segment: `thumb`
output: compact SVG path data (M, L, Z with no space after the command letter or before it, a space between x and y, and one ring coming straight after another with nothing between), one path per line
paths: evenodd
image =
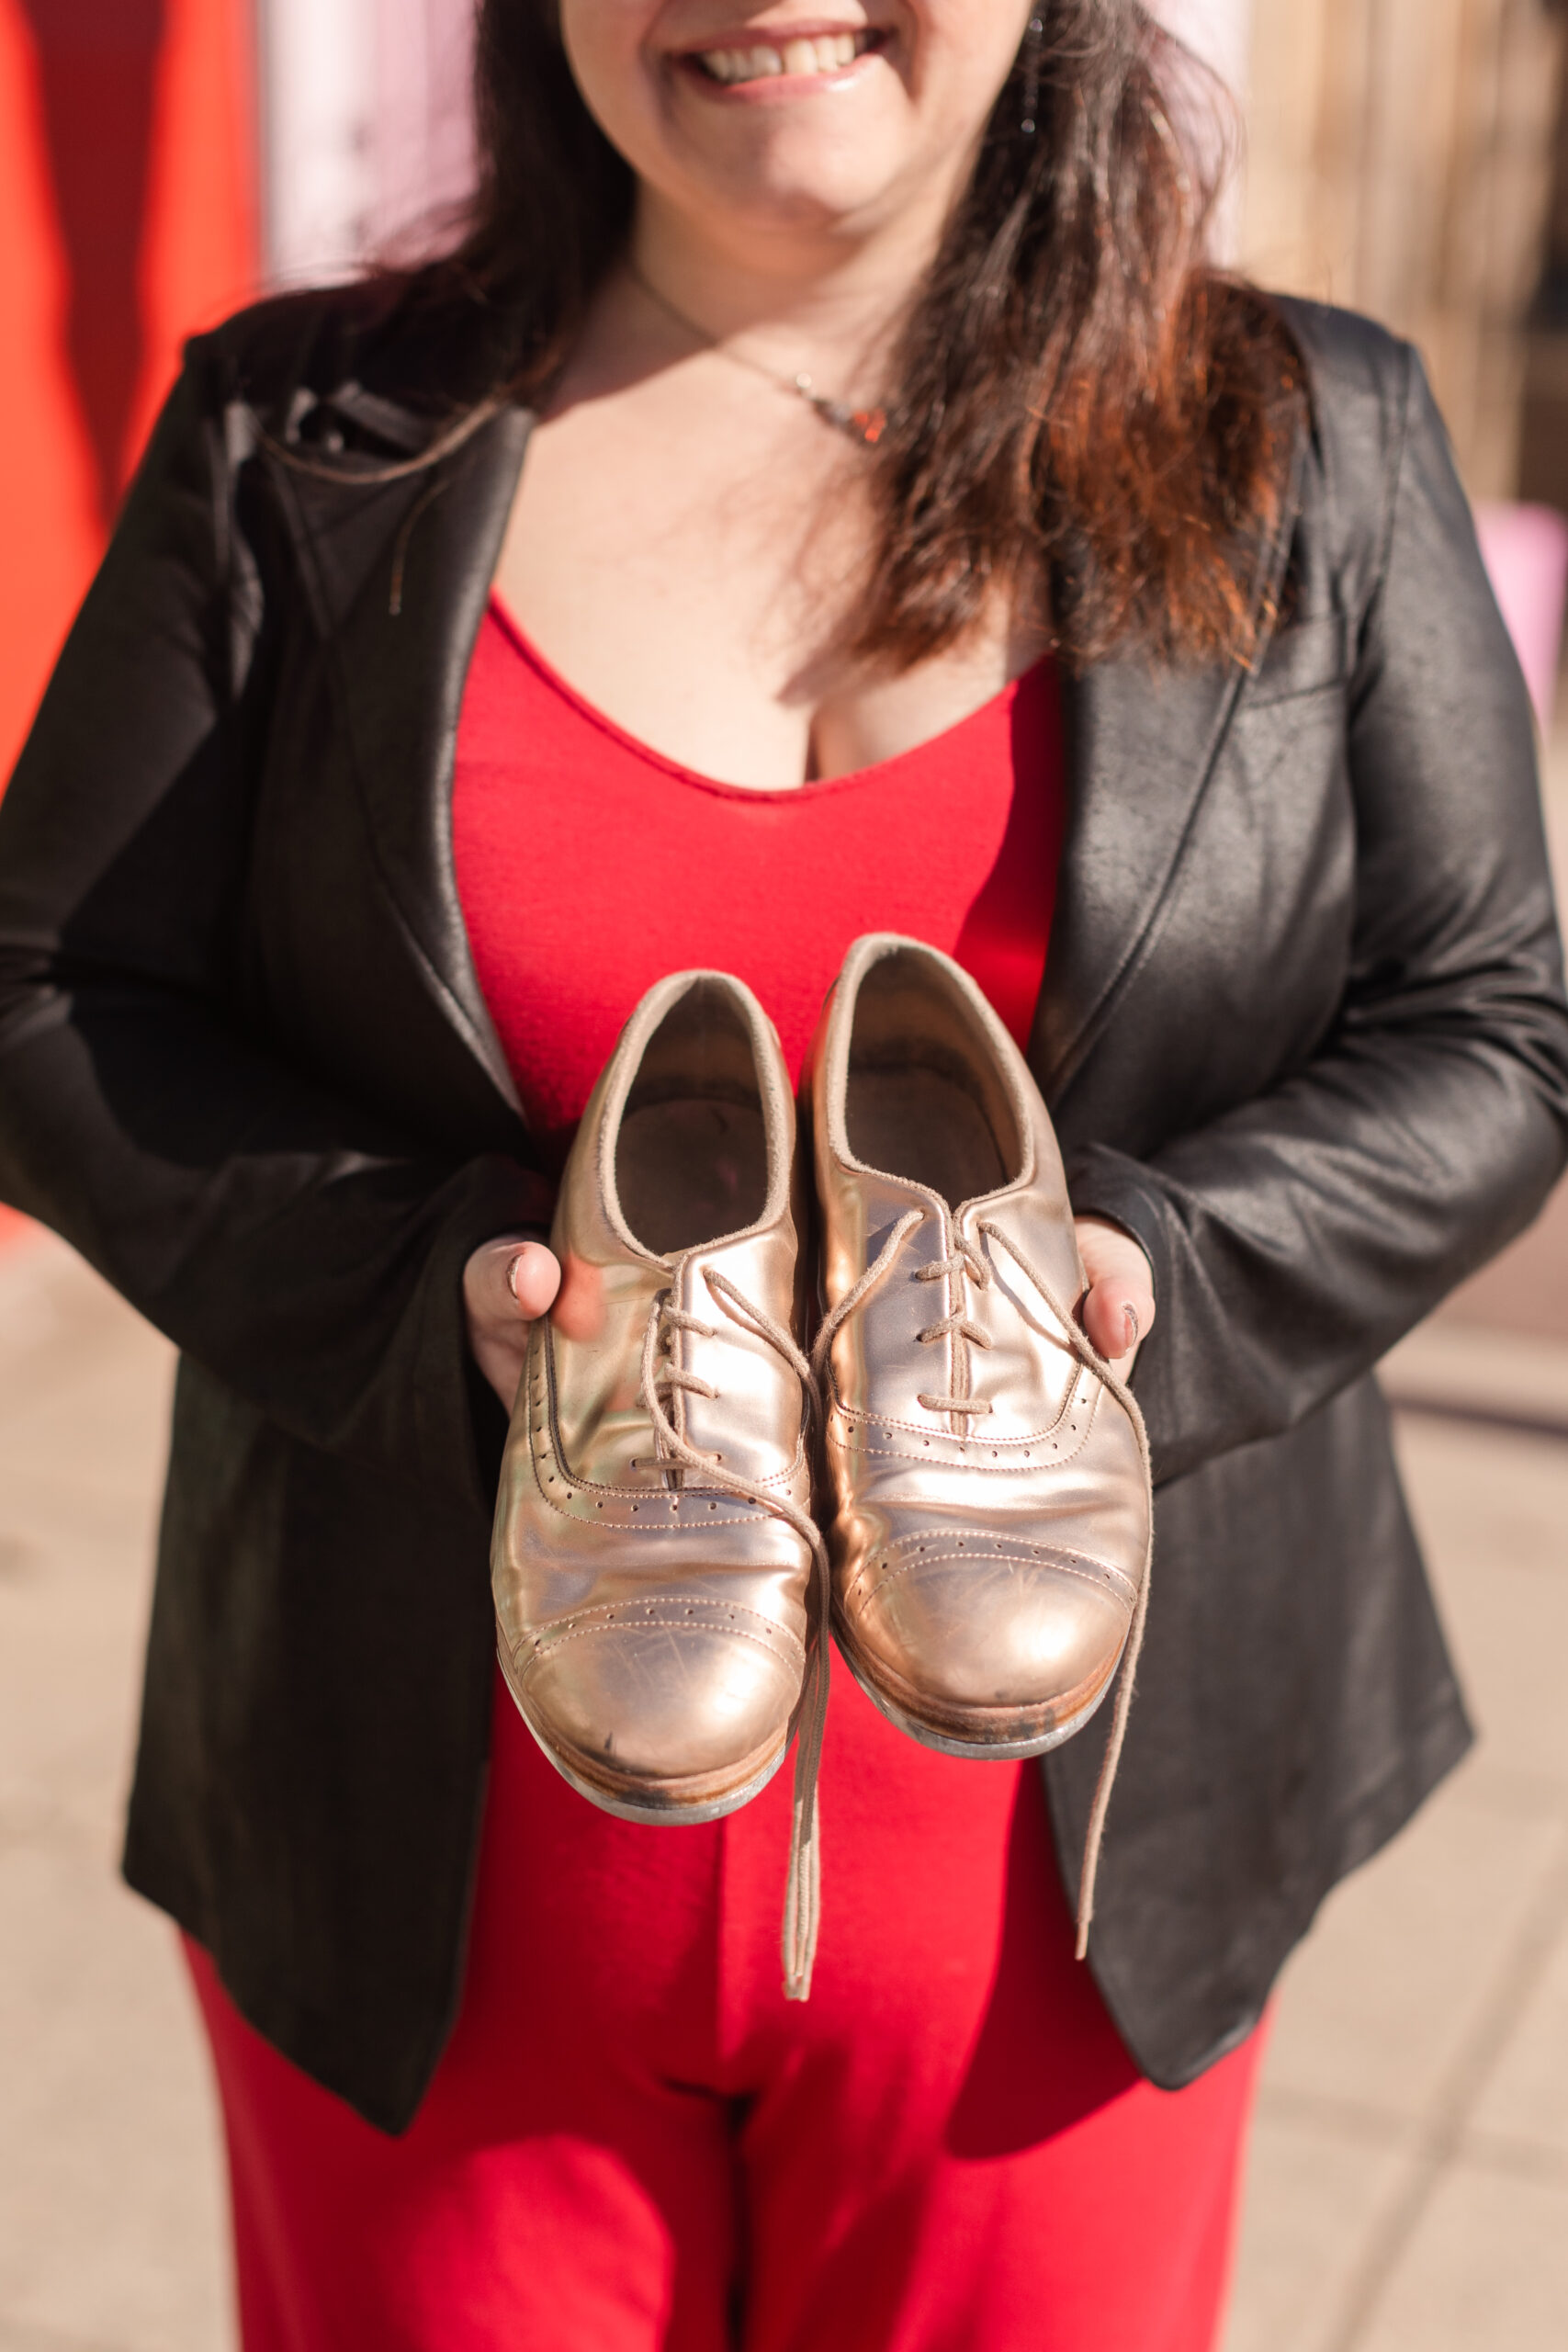
M507 1285L521 1315L531 1321L547 1313L554 1302L560 1285L560 1267L551 1250L540 1243L527 1240L513 1255L506 1271Z

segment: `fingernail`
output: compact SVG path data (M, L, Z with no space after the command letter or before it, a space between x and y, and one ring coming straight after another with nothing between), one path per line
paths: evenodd
M1124 1345L1122 1352L1129 1352L1137 1345L1140 1335L1140 1327L1135 1310L1129 1305L1123 1308L1124 1332Z

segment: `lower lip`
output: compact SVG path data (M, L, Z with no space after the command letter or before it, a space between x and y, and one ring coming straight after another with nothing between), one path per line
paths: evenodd
M673 61L680 77L711 101L732 105L764 105L786 103L820 93L837 91L852 86L884 54L881 45L863 51L850 65L808 74L771 75L739 84L723 84L715 80L692 58Z

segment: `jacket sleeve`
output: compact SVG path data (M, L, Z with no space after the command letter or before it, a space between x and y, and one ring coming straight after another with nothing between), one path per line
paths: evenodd
M1348 984L1334 1028L1310 1063L1277 1088L1140 1161L1093 1145L1069 1169L1076 1207L1119 1221L1141 1241L1156 1273L1158 1317L1134 1374L1159 1478L1292 1426L1367 1370L1456 1283L1530 1222L1568 1156L1568 1012L1541 820L1531 717L1522 680L1482 564L1470 514L1419 360L1408 352L1404 424L1360 622L1347 712L1356 843L1355 922Z
M309 1076L245 1031L232 974L248 823L244 729L255 722L234 677L231 513L220 406L205 381L212 362L197 344L164 410L104 562L71 633L0 810L0 1197L55 1228L186 1353L299 1438L385 1472L484 1505L461 1301L463 1262L485 1237L549 1216L542 1181L502 1155L457 1160Z

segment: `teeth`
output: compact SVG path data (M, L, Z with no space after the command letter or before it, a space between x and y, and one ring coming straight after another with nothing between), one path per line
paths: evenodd
M869 44L870 33L845 33L794 40L776 45L720 49L700 53L699 62L712 79L726 85L784 75L808 75L841 70L852 64Z
M704 53L700 61L713 77L722 83L730 84L783 74L783 67L779 51L772 48L724 49Z

